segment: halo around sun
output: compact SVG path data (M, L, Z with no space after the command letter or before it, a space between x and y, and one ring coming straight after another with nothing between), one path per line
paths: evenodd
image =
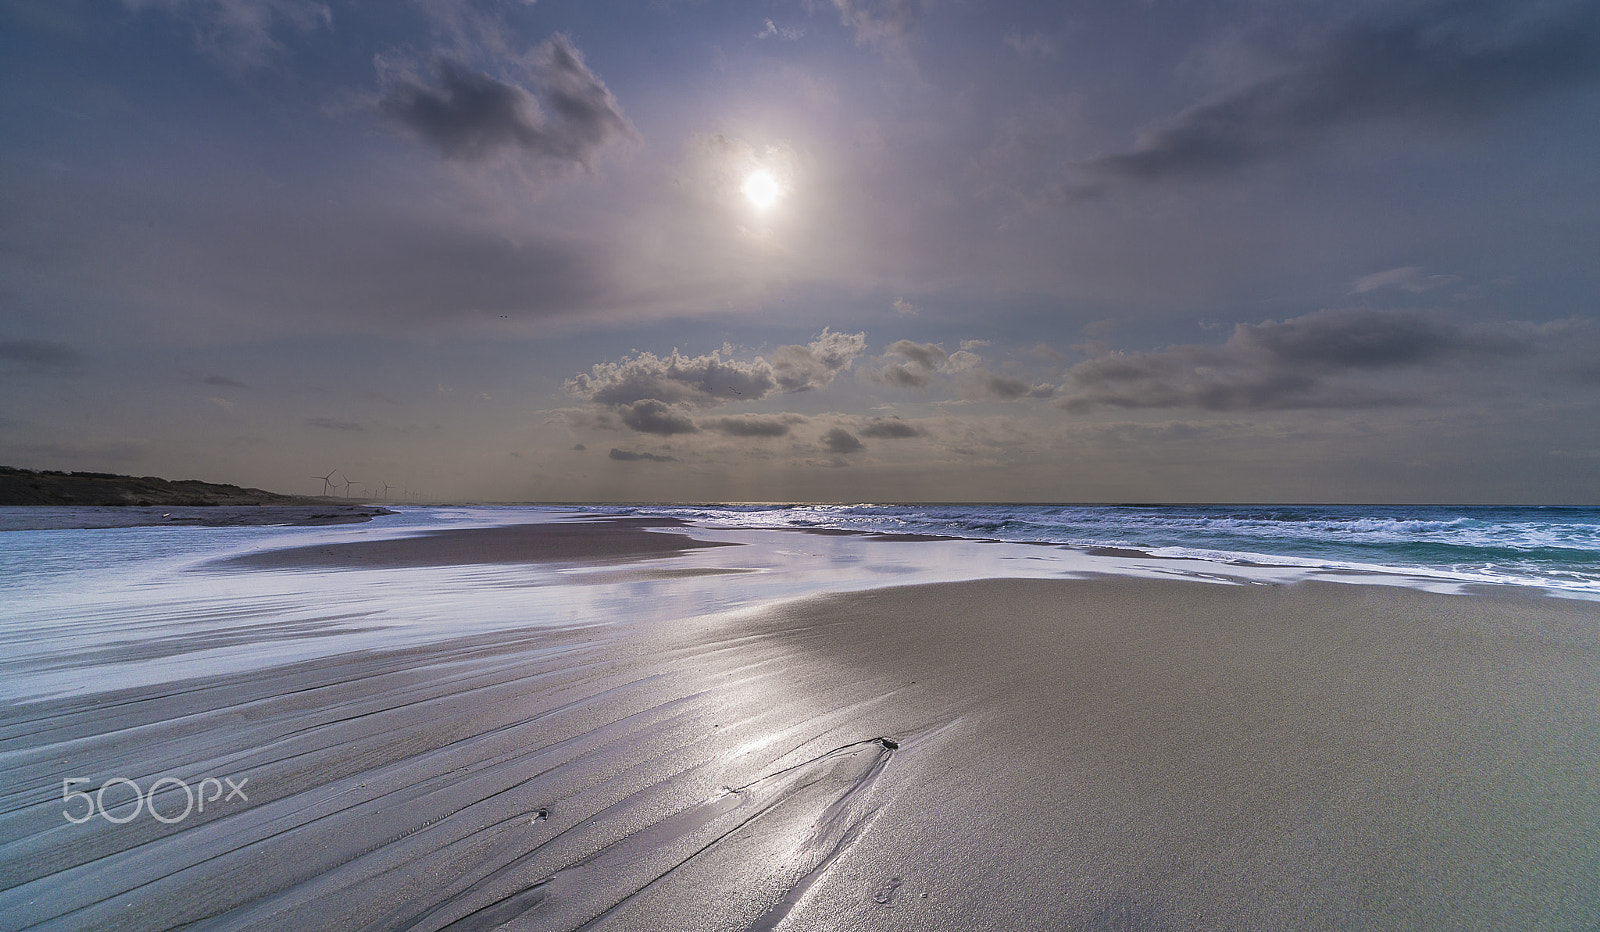
M783 186L771 172L764 169L757 169L747 175L741 187L742 192L749 203L758 210L766 210L775 206L784 194Z

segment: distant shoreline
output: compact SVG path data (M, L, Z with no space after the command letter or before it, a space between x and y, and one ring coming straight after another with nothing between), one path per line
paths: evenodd
M380 506L364 504L341 504L312 500L310 504L107 506L54 506L46 505L0 506L0 531L73 530L151 526L192 526L215 527L248 526L314 526L365 522L379 516L398 513Z
M287 495L263 490L194 480L174 480L87 472L38 471L0 466L0 530L81 529L167 525L200 526L322 525L365 522L379 515L395 513L381 506L347 499Z

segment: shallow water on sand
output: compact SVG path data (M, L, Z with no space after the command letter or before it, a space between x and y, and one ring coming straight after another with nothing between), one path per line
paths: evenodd
M151 685L181 678L237 673L359 650L412 646L477 634L526 628L638 624L757 606L810 593L984 578L1070 578L1108 574L1218 582L1287 582L1310 578L1382 582L1455 592L1457 581L1298 567L1241 566L1178 558L1096 555L1072 548L971 540L881 540L865 536L733 528L662 528L659 532L730 544L640 560L492 563L455 566L360 567L346 566L242 570L228 559L284 548L353 543L474 527L593 520L596 516L533 508L414 508L361 525L326 528L127 528L7 532L0 539L0 699L31 699Z

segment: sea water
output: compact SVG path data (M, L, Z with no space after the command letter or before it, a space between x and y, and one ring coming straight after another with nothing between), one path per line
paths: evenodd
M120 690L369 650L411 646L524 627L593 626L598 636L622 626L749 609L815 593L995 577L1070 578L1110 574L1227 584L1282 583L1311 579L1403 585L1443 592L1465 592L1478 585L1600 600L1600 509L1307 506L896 506L808 505L405 507L366 524L325 527L155 527L0 531L0 701ZM591 518L600 513L678 518L688 526L662 530L726 544L640 561L499 564L409 568L242 569L224 559L255 551L417 534L440 529ZM943 539L883 541L881 534L920 535Z
M1600 595L1600 508L1558 507L1342 505L773 505L732 505L596 507L606 512L669 516L708 526L838 529L880 533L940 535L961 538L1139 550L1158 556L1352 570L1535 587L1562 592Z

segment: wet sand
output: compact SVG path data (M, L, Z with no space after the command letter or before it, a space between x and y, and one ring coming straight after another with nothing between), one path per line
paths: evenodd
M697 548L727 546L720 543L701 541L681 535L651 533L650 528L682 527L684 523L668 518L606 518L573 523L550 523L429 531L415 536L336 543L262 551L225 560L223 564L241 568L288 570L362 567L383 568L568 561L615 562L673 554Z
M818 595L775 606L664 622L542 626L73 699L8 704L0 715L0 913L9 929L1082 929L1593 929L1600 918L1600 604L1529 596L1430 594L1401 588L1316 582L1280 586L1104 578L984 580ZM247 778L248 801L217 801L177 823L63 819L62 779L128 777L144 787L163 776ZM520 534L568 533L566 547L595 559L642 533L681 547L676 535L602 523L526 526ZM442 559L462 541L429 534L412 540ZM185 795L173 784L155 802L168 815L184 809ZM314 570L310 552L269 572Z

